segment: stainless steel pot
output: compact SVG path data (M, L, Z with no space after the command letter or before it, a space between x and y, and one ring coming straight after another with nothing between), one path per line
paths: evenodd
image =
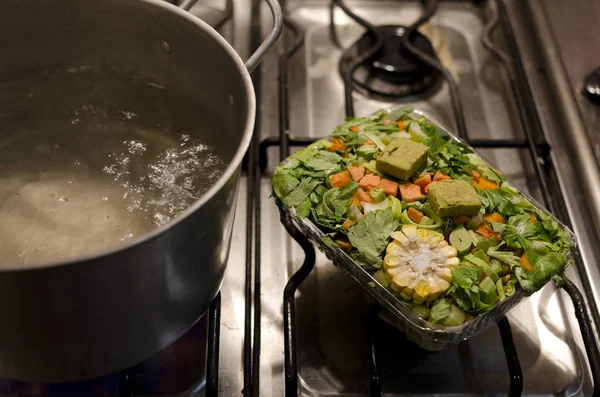
M126 106L137 111L143 125L170 125L171 130L182 130L214 143L228 165L219 180L193 205L164 226L122 246L96 255L69 261L31 265L17 264L0 269L0 377L24 381L46 382L71 381L103 375L138 363L176 340L195 323L219 291L225 270L231 238L241 161L251 139L255 114L255 96L249 73L280 34L282 25L281 11L276 0L266 0L275 18L274 27L267 39L245 65L227 42L207 24L181 9L160 0L97 0L93 1L59 0L4 0L0 6L0 146L13 139L20 139L21 128L36 131L68 121L63 111L91 101L101 104L108 113L89 120L78 120L86 128L92 128L91 122L109 123L113 113ZM51 80L56 70L80 71L87 68L97 68L100 78L89 81L75 73L61 82L62 86L35 91L37 86L26 82L29 76L41 73ZM113 74L130 82L132 77L160 90L159 99L145 97L130 84L122 84ZM29 136L30 148L25 144L18 149L34 151L35 139ZM10 169L10 164L0 162L0 174ZM10 242L0 241L0 256L3 250ZM50 163L49 167L60 167L60 159ZM73 136L70 142L77 147L79 137ZM183 8L188 9L193 2L184 0ZM64 138L65 130L53 132Z

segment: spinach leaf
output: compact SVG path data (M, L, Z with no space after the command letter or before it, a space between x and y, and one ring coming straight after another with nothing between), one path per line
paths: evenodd
M314 171L323 171L327 174L333 173L341 170L340 163L344 163L344 159L340 156L338 154L326 151L318 151L318 152L302 161L305 166L310 169Z
M318 185L322 182L316 179L306 178L301 181L290 193L285 196L282 200L287 205L295 207L300 205L304 200L308 198L311 193L317 185Z
M370 212L357 224L349 229L348 233L348 237L353 246L370 262L372 267L380 267L383 263L379 256L386 247L390 234L398 227L398 222L394 220L392 208L388 208L384 210Z
M542 288L548 282L554 278L561 279L567 263L564 255L555 252L551 252L541 256L528 240L520 237L520 242L523 247L528 260L533 270L528 271L521 267L515 267L513 270L518 280L521 287L527 294L531 294Z
M322 201L314 208L312 210L313 217L316 223L327 228L334 230L342 228L339 224L343 219L348 210L353 195L358 186L356 182L352 181L347 185L343 187L330 189L324 193Z
M273 190L277 198L281 199L288 195L300 182L298 179L284 172L278 172L276 171L272 178L272 182Z
M450 315L450 311L451 303L447 298L441 298L434 302L431 307L429 317L429 321L434 324L439 323Z
M307 217L310 213L311 207L312 209L312 204L310 199L307 198L303 200L301 204L296 207L296 211L297 215L300 219L303 219Z

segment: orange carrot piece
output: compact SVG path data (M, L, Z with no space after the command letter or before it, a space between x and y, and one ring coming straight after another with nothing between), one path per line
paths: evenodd
M423 189L430 183L432 182L431 174L429 173L427 173L420 177L418 177L413 179L413 183L420 186Z
M333 152L337 151L341 151L345 150L345 146L344 141L340 138L336 137L332 139L332 144L328 149L328 150Z
M335 173L329 176L329 181L332 187L337 188L345 186L350 183L351 180L349 170L344 170L346 171L341 171L337 173Z
M359 182L359 187L364 188L362 189L374 188L378 187L381 180L381 179L382 178L377 175L373 174L366 174Z
M438 181L452 179L450 176L445 175L438 171L437 171L434 176L433 181Z
M488 179L484 177L481 177L477 182L473 182L473 186L479 189L495 189L499 187L499 185L495 182Z
M344 239L335 239L336 243L345 251L347 252L351 251L353 247L351 243L348 240Z
M537 219L536 215L532 213L529 218L528 223L535 223L533 222L537 221Z
M358 188L355 193L360 203L361 202L367 202L371 203L375 201L374 200L372 196L367 192L365 192L362 188Z
M421 189L420 186L410 183L399 185L399 188L402 200L406 202L414 202L420 200L422 197Z
M469 221L471 217L467 216L454 216L453 219L454 224L459 225L463 224Z
M521 257L519 262L522 268L529 272L533 271L532 265L530 263L526 255L524 253Z
M408 207L407 214L409 218L413 221L418 224L420 223L424 216L424 214L420 211L412 207Z
M360 126L356 125L354 127L353 125L350 129L351 131L356 133L360 132Z
M349 166L348 169L352 178L355 182L359 182L365 175L365 167L361 165L362 166Z
M499 234L492 229L484 222L483 222L478 226L476 227L474 231L478 234L482 236L486 239L490 238Z
M375 144L374 141L370 140L366 141L363 145L373 145Z
M398 183L382 178L379 183L378 187L383 189L384 193L387 195L397 196L398 190Z
M478 181L481 177L481 174L477 171L473 170L472 173L472 178L474 181Z
M343 226L344 230L348 231L350 227L351 227L357 223L356 221L349 219L343 223Z
M493 213L492 213L484 215L484 219L485 219L490 222L501 223L506 223L506 221L499 213L495 212Z

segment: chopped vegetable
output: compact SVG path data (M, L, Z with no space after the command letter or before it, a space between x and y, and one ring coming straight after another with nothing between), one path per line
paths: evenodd
M365 175L365 167L363 166L350 166L349 165L348 170L352 178L355 182L359 182Z
M451 269L459 264L456 249L448 244L440 233L418 228L412 225L404 225L401 230L390 234L394 240L387 246L384 267L388 276L392 278L391 288L399 293L401 297L419 304L426 301L430 302L438 298L441 294L449 289L452 282Z
M519 263L522 268L529 272L533 271L533 269L528 259L526 254L523 254L520 259Z
M479 189L496 189L500 186L495 182L490 180L484 177L480 177L480 179L472 184L474 186Z
M382 178L378 186L382 189L386 195L396 196L397 195L399 186L398 183L394 182L384 178Z
M381 179L382 178L377 175L373 174L367 174L361 179L359 183L359 187L366 190L373 189L379 186Z
M420 211L412 207L411 207L407 209L407 214L410 219L417 224L419 224L425 215Z
M336 239L335 241L344 251L349 252L350 252L352 248L353 248L351 243L346 239L339 238L341 239Z
M335 188L345 186L350 183L351 179L350 178L350 174L348 170L344 170L346 171L341 171L333 174L329 176L329 181L331 186Z
M373 197L368 193L363 190L362 188L358 188L355 193L357 198L358 198L359 203L364 202L373 202L375 201Z
M459 255L461 256L469 252L470 248L472 247L473 243L472 239L468 231L463 227L458 227L451 232L449 236L449 241L451 245L457 249Z
M344 151L345 147L344 141L342 139L335 137L337 138L333 138L332 143L329 147L328 150L333 152L338 151Z
M408 184L403 184L399 185L400 194L403 201L409 203L417 201L422 198L421 190L419 186L411 183L406 183Z
M453 179L449 176L445 175L438 171L437 171L434 176L433 181L437 181Z
M428 172L423 175L417 178L413 178L413 183L421 187L422 191L424 191L425 187L431 183L432 181L431 174Z
M329 138L319 140L293 154L276 168L272 178L273 194L280 206L294 210L299 219L307 218L322 230L321 242L327 247L340 247L359 265L372 274L374 281L401 298L414 314L430 322L444 326L460 325L491 309L498 303L519 291L529 296L554 278L560 285L566 267L573 262L568 254L573 245L572 234L545 212L537 208L506 180L504 175L489 165L470 149L422 116L404 108L389 112L382 110L366 117L349 118L332 132Z
M490 222L501 223L503 224L507 222L506 221L499 213L495 212L493 213L484 215L484 219Z

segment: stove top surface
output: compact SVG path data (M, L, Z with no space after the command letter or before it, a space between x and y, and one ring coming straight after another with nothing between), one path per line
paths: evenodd
M296 295L296 323L300 396L369 396L369 306L364 294L354 282L322 255L317 254L316 267L300 287ZM374 328L384 394L388 396L417 395L506 395L509 389L509 373L498 328L492 327L482 334L453 348L436 353L422 351L406 340L402 334L381 322ZM468 129L472 139L506 139L523 137L508 83L495 59L484 49L480 41L487 19L486 10L467 3L443 3L429 23L420 30L431 44L441 62L449 69L458 83ZM288 7L288 17L304 34L304 44L289 61L289 132L292 137L323 137L345 118L344 87L338 66L345 49L365 38L365 31L338 9L335 14L338 47L330 32L328 3L310 2ZM524 385L523 395L584 395L592 389L585 364L585 353L568 296L550 284L510 313L509 318L523 373ZM262 252L263 280L263 311L270 314L263 319L263 340L261 384L275 395L282 394L281 352L283 348L281 329L281 299L283 287L289 278L303 264L304 254L281 226L277 209L271 201L268 171L262 181ZM408 26L422 14L422 8L415 2L352 2L346 4L359 16L378 26L397 25ZM521 188L540 199L539 190L529 157L523 149L487 149L479 151ZM408 103L451 130L456 131L451 99L445 83L440 89ZM262 138L277 136L277 95L272 82L262 79ZM404 98L396 100L369 95L359 89L352 94L357 115L363 115L382 108L396 107L407 102ZM268 76L277 74L276 57L272 53L263 66L263 75ZM278 161L277 149L270 152L268 169L272 172Z

